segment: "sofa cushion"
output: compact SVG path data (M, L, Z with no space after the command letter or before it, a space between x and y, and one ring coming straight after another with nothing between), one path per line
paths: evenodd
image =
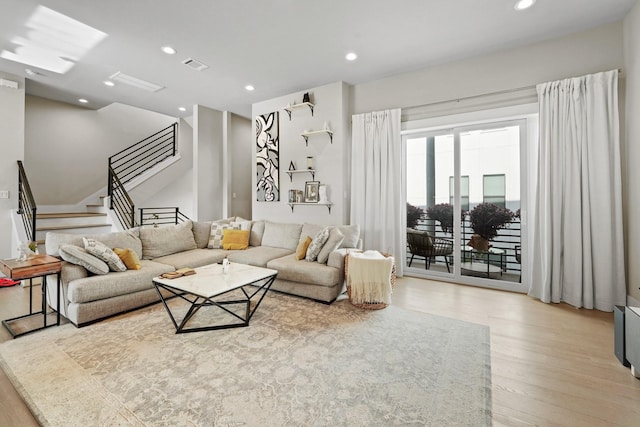
M253 220L250 232L250 243L249 241L250 246L261 246L265 227L265 220L259 220L254 222Z
M305 257L306 261L312 262L316 260L322 248L328 239L330 231L329 232L329 227L325 227L313 237L312 241L307 250L307 252Z
M149 289L153 289L152 279L161 274L175 270L171 266L147 260L141 260L142 268L139 270L128 270L124 272L112 272L108 274L77 279L69 282L67 296L70 303L82 303L104 299L122 295L134 293L138 291Z
M338 228L344 236L344 241L340 244L339 248L357 248L359 242L360 234L360 228L358 224L353 225L346 225L338 226Z
M194 268L202 266L221 262L226 257L227 252L221 249L195 249L186 251L154 259L154 262L157 262L173 266L176 269L188 267Z
M302 224L302 229L300 235L299 242L303 241L305 240L307 236L313 238L315 236L326 227L325 225L313 224L307 223Z
M322 264L306 262L297 260L294 254L271 260L267 263L267 267L278 271L278 280L286 280L294 282L330 287L340 283L341 279L340 269Z
M179 224L161 227L146 227L140 228L140 237L143 247L142 259L152 259L179 252L194 249L197 247L192 230L192 221L188 220Z
M211 229L211 221L192 221L192 229L197 248L203 249L207 247L210 235Z
M265 228L261 244L263 246L268 246L274 248L280 248L287 249L291 251L295 251L299 242L302 225L300 224L284 223L280 223L268 221L265 221Z
M329 257L330 253L336 250L344 240L344 236L341 232L338 227L332 227L330 230L328 239L323 246L317 257L317 262L322 264L326 263Z
M248 248L250 235L250 229L241 229L237 230L233 229L227 229L223 231L222 248L225 250L243 250Z
M109 267L105 262L90 254L83 248L73 245L68 245L64 244L59 246L59 253L63 260L83 267L87 270L95 274L104 275L109 272Z
M83 238L84 249L90 254L98 258L106 263L111 271L126 271L127 267L113 250L101 242L91 238Z
M83 236L89 238L92 238L103 243L110 248L116 247L133 249L139 257L142 257L142 245L138 228L118 232L114 232L99 234L90 234ZM47 254L53 256L60 256L59 251L59 246L63 244L71 244L80 247L84 247L82 235L78 234L66 233L48 232L46 235L45 245Z
M293 252L287 249L264 246L259 246L257 247L251 247L246 250L240 251L229 251L227 257L230 262L234 262L256 266L261 267L265 267L270 260L291 254Z
M125 265L127 269L132 270L137 270L141 268L141 263L139 258L134 250L125 248L114 248L114 254L115 252Z

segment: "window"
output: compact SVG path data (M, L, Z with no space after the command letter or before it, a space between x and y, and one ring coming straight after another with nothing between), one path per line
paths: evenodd
M483 175L483 203L491 203L504 208L506 207L506 202L505 191L506 187L505 182L505 174L494 174L492 175Z
M461 204L461 208L464 212L469 210L469 175L466 176L461 176L460 179ZM450 198L450 204L454 205L455 201L454 182L454 177L450 176L450 192L449 190Z

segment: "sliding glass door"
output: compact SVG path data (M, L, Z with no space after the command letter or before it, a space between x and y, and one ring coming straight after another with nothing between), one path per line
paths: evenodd
M402 141L406 145L407 201L407 233L406 274L506 289L522 290L521 280L523 243L523 227L520 220L522 207L526 202L523 198L523 146L526 142L526 120L517 120L405 134Z

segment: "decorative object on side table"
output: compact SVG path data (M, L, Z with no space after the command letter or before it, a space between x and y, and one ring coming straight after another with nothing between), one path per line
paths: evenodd
M306 181L305 184L305 190L304 203L317 203L319 200L319 189L320 181Z

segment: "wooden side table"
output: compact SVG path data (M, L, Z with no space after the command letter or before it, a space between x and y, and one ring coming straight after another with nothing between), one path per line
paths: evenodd
M21 262L15 259L4 260L0 260L0 270L8 277L14 280L24 280L29 279L30 283L29 310L28 314L1 321L11 334L13 338L50 327L60 325L60 302L61 282L60 278L61 266L61 261L54 257L46 255L39 255ZM47 283L46 276L56 274L57 297L56 300L56 322L51 324L47 324L47 305L46 294ZM22 319L39 315L43 315L43 326L16 333L9 323ZM33 312L33 292L32 279L42 277L42 299L41 310L37 312Z

